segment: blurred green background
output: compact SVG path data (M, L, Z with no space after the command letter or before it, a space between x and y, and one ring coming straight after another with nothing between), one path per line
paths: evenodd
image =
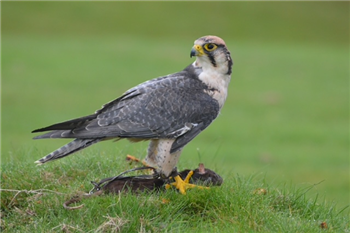
M2 83L1 94L2 120L1 155L2 167L9 163L31 163L67 142L63 140L33 141L30 133L33 129L92 113L103 104L117 97L129 88L146 80L178 71L194 61L189 56L194 39L210 34L222 37L231 51L234 64L228 99L218 119L203 133L185 148L178 168L195 168L200 161L224 176L239 174L265 176L268 183L275 185L290 183L305 187L323 181L312 190L311 194L320 193L328 202L337 201L341 207L349 203L349 2L1 2ZM116 144L109 142L99 144L83 151L86 159L102 151L109 156L123 156L128 153L143 157L147 147L146 143L132 144L122 141ZM36 169L33 163L28 169Z

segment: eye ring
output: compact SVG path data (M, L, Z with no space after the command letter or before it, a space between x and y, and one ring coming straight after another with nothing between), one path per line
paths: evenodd
M217 47L218 46L212 43L208 43L204 45L204 48L208 51L210 52L211 51L215 50Z

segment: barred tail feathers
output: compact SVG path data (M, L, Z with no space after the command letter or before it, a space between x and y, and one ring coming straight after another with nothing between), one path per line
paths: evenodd
M65 157L78 151L94 144L102 140L98 138L99 139L75 139L75 140L71 142L52 152L46 156L40 159L35 162L39 165L41 165L47 162Z

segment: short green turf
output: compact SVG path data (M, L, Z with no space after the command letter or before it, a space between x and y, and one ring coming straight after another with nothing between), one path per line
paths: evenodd
M328 203L318 196L309 199L306 195L313 187L296 188L289 184L271 184L264 175L256 174L244 177L238 174L223 173L224 183L219 187L212 187L208 190L188 190L185 196L172 189L165 192L132 194L124 193L113 195L105 195L84 199L76 205L85 204L81 209L73 210L64 209L62 204L83 191L89 191L92 187L90 180L98 181L100 177L108 177L114 175L116 170L125 170L135 167L122 159L115 159L110 156L101 161L96 155L103 152L93 151L93 153L84 153L90 160L81 160L77 157L73 157L35 169L28 169L30 163L9 163L3 169L2 174L3 186L7 187L2 192L1 206L3 215L1 225L3 232L58 232L62 231L79 232L218 232L323 232L322 224L327 224L327 232L349 231L347 208L336 208L334 203ZM115 170L111 169L111 164L115 164Z

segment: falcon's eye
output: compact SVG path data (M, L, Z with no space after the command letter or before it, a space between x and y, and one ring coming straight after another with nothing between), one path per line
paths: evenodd
M209 44L205 44L204 47L206 50L210 52L211 51L215 50L217 47L218 46L212 43L207 43Z

